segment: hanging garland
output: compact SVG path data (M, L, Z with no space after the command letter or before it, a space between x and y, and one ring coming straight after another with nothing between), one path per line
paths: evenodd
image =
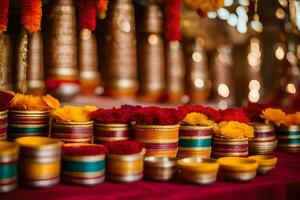
M21 20L22 26L26 31L30 32L34 32L39 31L41 27L42 9L42 4L41 0L21 0L21 8L22 6L21 15Z
M0 3L0 33L1 33L5 32L7 28L8 16L9 4L9 0L1 0Z
M98 0L97 7L97 8L99 15L100 19L104 19L106 17L106 13L108 6L108 0Z
M180 16L181 0L164 0L163 4L164 18L164 36L166 40L171 41L176 41L181 40L180 23Z

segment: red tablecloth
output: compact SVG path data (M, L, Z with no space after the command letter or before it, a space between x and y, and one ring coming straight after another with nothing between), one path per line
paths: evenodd
M235 183L219 180L214 184L206 186L196 185L185 183L179 180L163 183L158 182L142 181L130 184L122 184L107 182L94 187L85 187L60 184L54 188L46 189L38 189L20 188L13 192L5 195L0 195L0 200L35 200L39 199L44 200L52 199L59 200L85 200L90 199L94 200L131 199L204 199L208 200L215 199L220 199L224 200L231 199L253 200L258 199L294 199L300 200L300 156L296 156L281 152L275 152L274 155L278 157L279 162L275 170L269 174L257 176L254 180L246 183Z

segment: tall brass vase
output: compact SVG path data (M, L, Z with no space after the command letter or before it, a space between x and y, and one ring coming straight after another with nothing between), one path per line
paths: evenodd
M77 55L76 12L74 2L73 0L55 0L54 6L53 6L46 23L47 24L45 42L47 47L45 53L45 64L47 69L46 73L47 77L47 81L53 83L59 83L54 87L48 88L52 94L64 100L70 100L79 92L80 88L78 83Z
M138 50L139 78L140 85L139 88L139 95L143 100L150 101L157 101L159 100L164 89L165 80L164 79L164 46L163 41L161 36L162 28L162 13L159 6L155 5L149 5L146 9L144 13L143 24L143 29L140 34L138 44L139 52Z
M78 55L78 62L80 73L79 72L82 91L82 93L87 94L92 94L94 93L96 88L100 83L100 77L98 71L98 61L97 44L96 39L94 33L86 29L82 29L80 32L79 36Z
M132 0L116 0L111 2L111 9L108 15L108 34L106 40L106 61L104 86L106 95L113 96L131 96L135 95L138 87L137 77L137 73L136 38L135 31L134 8L132 4Z
M1 35L0 33L0 66L1 64L0 71L0 90L5 90L12 89L12 79L11 81L12 75L11 77L12 73L12 47L10 39L11 38L7 35L2 33Z
M187 70L186 74L187 86L187 94L189 97L191 103L197 103L207 101L208 98L210 94L211 84L211 82L209 78L207 59L206 53L204 47L203 47L200 39L194 39L187 47L187 64L186 68Z
M212 79L213 81L212 90L213 100L216 101L221 109L224 109L233 105L234 101L233 72L233 65L232 48L230 45L222 44L220 45L219 45L213 59Z
M180 42L178 41L170 41L167 43L165 59L166 71L166 86L167 100L172 103L177 103L181 102L181 100L185 92L185 85L184 81L185 73L185 68L184 57L182 47Z
M33 33L27 33L26 37L24 33L21 33L20 38L19 45L17 51L16 74L17 72L16 89L19 92L25 92L31 94L40 95L44 93L45 86L44 77L43 49L43 41L41 32L35 32ZM26 83L26 86L22 85ZM24 53L26 55L24 58Z

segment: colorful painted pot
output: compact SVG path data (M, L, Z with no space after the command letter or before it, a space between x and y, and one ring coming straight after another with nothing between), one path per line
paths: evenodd
M105 178L105 150L104 146L100 145L79 143L67 144L63 145L62 164L62 177L64 181L71 183L82 185L95 185L103 182Z
M250 124L254 129L254 138L250 139L249 140L249 150L252 155L259 154L271 154L274 150L276 148L277 142L276 137L274 132L274 128L272 125L263 123L250 123Z
M146 149L146 156L170 157L176 157L178 149L179 131L179 126L181 125L141 125L137 124L133 126L134 130L134 139L141 142L144 146Z
M26 186L35 187L52 187L60 181L60 172L61 150L62 142L58 140L50 138L42 137L24 137L16 139L16 143L20 145L20 155L19 168L20 182Z
M10 192L16 188L17 188L17 180L18 176L17 171L17 163L19 150L19 146L17 144L4 141L0 141L0 193Z
M93 135L93 121L81 122L65 122L54 120L53 120L52 124L51 137L57 139L58 139L65 143L92 143Z
M211 154L212 132L212 126L190 126L182 125L180 126L179 135L179 150L177 155L179 158L192 157L197 157L210 158Z
M248 155L248 138L234 139L225 138L215 135L213 137L212 156L215 158L225 157L229 156L238 157L247 157Z
M104 124L95 122L94 125L94 143L104 143L110 141L117 141L128 140L130 135L130 125L126 124Z
M229 157L222 157L224 158L219 158L218 161L220 164L221 173L224 178L228 180L239 181L248 181L254 178L255 178L256 174L259 164L257 161L249 158Z
M9 111L1 111L0 114L0 141L4 141L7 140L7 123L8 125L7 120L7 112Z
M286 126L276 127L276 132L278 140L278 149L292 153L300 154L300 126L298 125L295 125L291 126Z
M177 169L177 159L173 157L161 157L149 156L144 159L144 173L146 177L153 180L162 181L167 181L171 179L175 176Z
M34 136L41 136L48 137L49 133L50 117L49 111L24 111L10 110L8 113L8 139L10 140L14 140L14 139L19 137Z
M257 161L259 164L257 171L260 174L266 174L272 171L276 166L277 162L277 158L275 156L269 155L253 155L255 156L250 156L249 158Z
M143 149L140 153L134 154L126 155L108 154L106 158L106 174L107 178L113 181L119 182L123 182L127 183L134 182L141 180L143 177L143 172L144 166L143 168L145 150Z
M178 162L178 166L180 170L180 174L183 179L189 182L201 184L210 184L216 181L219 168L219 164L216 159L204 158L195 157L191 158L184 158L179 160Z

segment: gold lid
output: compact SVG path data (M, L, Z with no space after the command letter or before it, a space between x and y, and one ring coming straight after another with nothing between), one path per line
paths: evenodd
M61 147L63 143L59 140L51 138L45 137L31 136L29 137L21 137L16 139L15 142L21 146L21 148L23 147L33 149L48 149L59 148Z
M178 165L181 169L185 169L202 172L206 172L217 171L219 168L219 164L216 159L208 158L194 157L192 158L184 158L177 161Z
M17 154L19 150L19 146L15 143L4 141L0 141L0 156L6 156L14 154Z
M274 127L273 125L259 122L252 122L248 124L254 128L254 131L259 131L270 132L274 131Z

